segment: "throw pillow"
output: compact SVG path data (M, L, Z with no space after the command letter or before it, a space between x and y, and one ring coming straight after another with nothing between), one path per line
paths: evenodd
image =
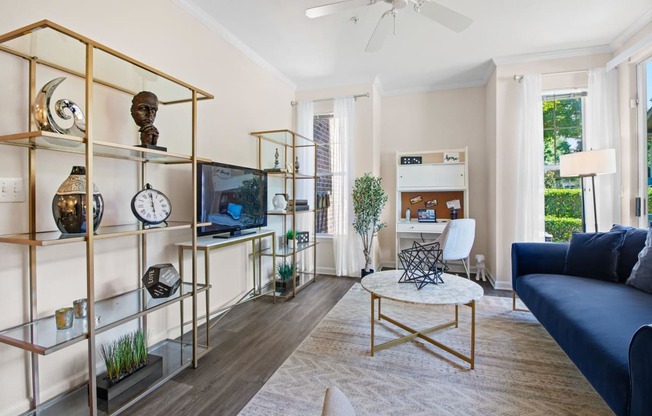
M647 236L645 246L638 256L638 261L632 270L630 277L627 279L626 284L630 285L646 292L652 293L652 227L647 231Z
M624 240L625 231L613 231L611 232L585 233L574 233L571 240L567 254L564 274L585 277L614 282L618 281L617 269L619 253Z
M239 204L231 203L229 203L227 207L227 212L232 218L236 220L240 219L242 211L243 211L243 206Z
M646 238L648 231L644 229L637 228L615 224L610 231L626 231L623 244L621 248L618 262L617 271L619 281L624 283L629 277L635 264L637 263L639 254L646 244Z

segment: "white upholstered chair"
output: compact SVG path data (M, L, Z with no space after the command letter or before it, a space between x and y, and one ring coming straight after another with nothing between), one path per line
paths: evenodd
M447 262L453 260L461 260L468 278L470 279L469 262L470 253L473 246L475 235L475 219L457 219L449 222L440 236L437 240L442 248L442 260L448 270Z
M336 387L333 386L326 389L323 406L322 416L356 416L356 412L351 403L344 393Z

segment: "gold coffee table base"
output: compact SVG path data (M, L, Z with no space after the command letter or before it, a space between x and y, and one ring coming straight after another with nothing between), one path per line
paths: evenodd
M405 343L416 338L420 338L437 347L470 364L470 368L474 370L475 342L475 300L464 305L471 307L471 343L470 356L466 356L460 352L429 337L428 334L447 328L454 326L458 329L459 321L459 306L455 304L455 320L422 330L416 330L389 317L381 312L381 297L371 292L371 357L377 351ZM378 299L378 320L385 320L402 329L410 333L410 334L375 346L375 300Z

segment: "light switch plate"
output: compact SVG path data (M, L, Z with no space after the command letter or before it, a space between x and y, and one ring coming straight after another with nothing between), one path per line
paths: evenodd
M24 202L25 198L24 183L23 178L0 178L0 202Z

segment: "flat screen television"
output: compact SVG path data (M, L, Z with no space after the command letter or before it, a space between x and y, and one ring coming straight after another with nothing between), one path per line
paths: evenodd
M255 232L255 228L267 226L267 173L261 170L214 162L199 162L198 166L197 183L197 216L199 222L211 222L210 226L198 227L198 236L212 235L216 237L230 237Z

